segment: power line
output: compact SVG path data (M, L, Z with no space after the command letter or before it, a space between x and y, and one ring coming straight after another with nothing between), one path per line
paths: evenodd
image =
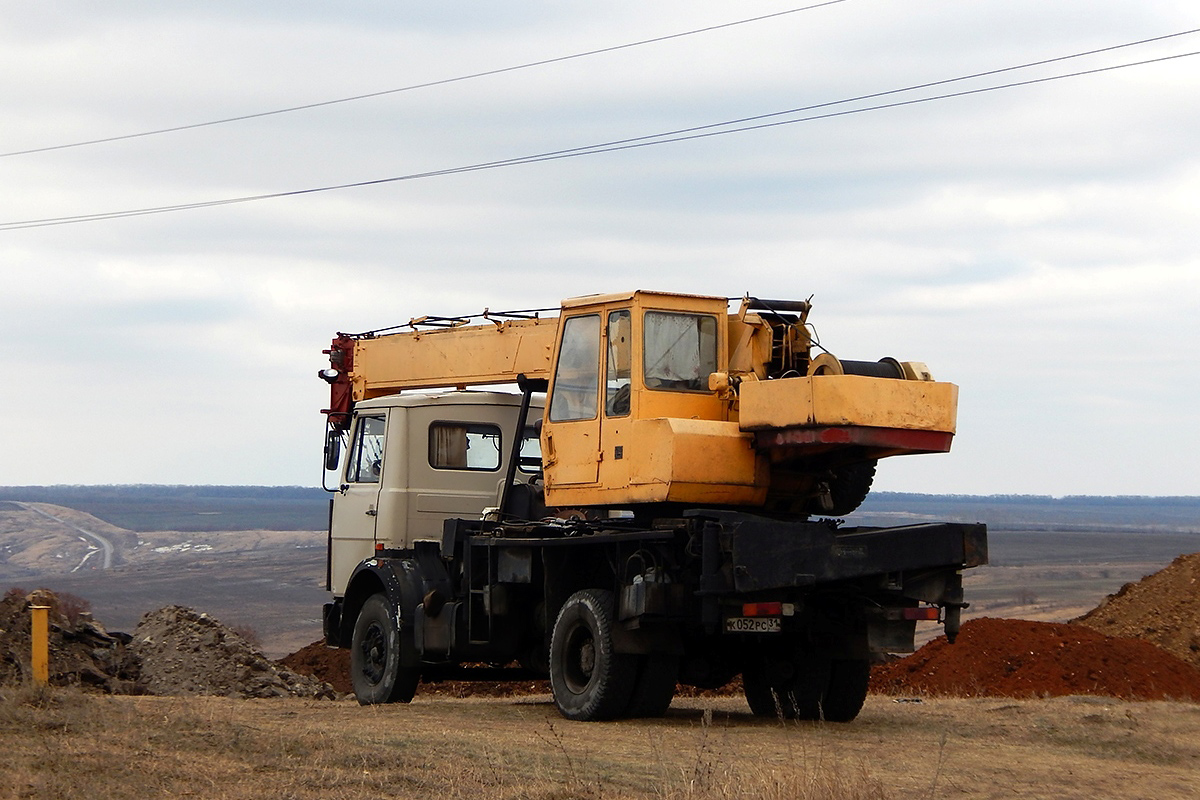
M181 204L90 214L0 223L0 231L69 224L132 217L290 197L480 171L699 139L906 106L1102 73L1200 55L1200 50L1145 60L912 99L769 122L758 121L767 118L837 105L864 98L872 98L1022 68L1012 67L927 84L781 112L629 139L608 142L562 150L390 177L303 189ZM1028 66L1063 60L1085 54L1078 54L1024 65Z
M829 0L819 3L739 20L597 49L488 70L396 88L237 116L134 133L1 153L0 158L5 158L110 143L231 123L313 109L461 82L613 52L762 21L842 3L849 0Z
M785 110L663 132L552 152L543 156L558 156L568 154L583 154L587 151L607 152L626 148L617 146L641 142L652 143L657 140L677 141L701 137L680 135L732 126L764 119L774 118L940 86L1069 60L1200 33L1199 28L1057 57L920 84ZM923 99L789 121L785 123L807 121L934 100L1039 82L1029 81L966 92L937 96ZM1055 80L1061 77L1073 77L1090 73L1082 72L1045 79ZM736 130L747 130L771 126L752 126ZM1139 62L1115 67L1132 66L1153 62Z

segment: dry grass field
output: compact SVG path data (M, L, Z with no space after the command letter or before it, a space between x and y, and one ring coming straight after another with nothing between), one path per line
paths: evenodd
M610 798L802 800L913 798L1192 798L1200 795L1200 706L1170 703L1133 703L1078 697L1031 701L870 698L861 717L852 724L799 724L753 718L740 698L679 700L664 719L572 724L560 718L547 698L479 699L418 698L413 704L363 708L351 702L210 698L114 697L10 687L0 692L0 798L123 799L156 797L346 799L387 797L486 800L606 800Z

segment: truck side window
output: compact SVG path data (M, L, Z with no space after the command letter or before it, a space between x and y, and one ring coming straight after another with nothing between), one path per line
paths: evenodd
M385 416L359 416L352 449L348 462L346 478L348 482L367 483L378 483L381 475L384 445L385 423Z
M627 416L630 412L631 370L631 316L629 310L612 311L608 316L607 345L606 401L605 407L606 416L611 417Z
M554 422L591 419L596 418L599 392L599 361L600 315L584 315L566 319L555 376L549 419Z
M499 468L501 461L501 432L498 426L453 422L434 422L429 429L429 464L436 469L451 469L493 471Z
M644 320L644 382L648 389L695 391L707 391L708 375L717 370L717 331L716 318L708 315L647 311Z

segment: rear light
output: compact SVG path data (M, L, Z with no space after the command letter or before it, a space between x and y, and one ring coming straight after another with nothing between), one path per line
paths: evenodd
M785 612L783 608L784 604L780 602L759 602L757 603L747 603L743 604L743 616L749 617L768 616L780 616Z
M935 621L940 618L940 611L938 607L929 606L929 607L903 608L903 618L906 620L926 620Z

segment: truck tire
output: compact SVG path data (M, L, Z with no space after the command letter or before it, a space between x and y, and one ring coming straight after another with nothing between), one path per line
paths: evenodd
M763 654L752 657L743 670L743 691L751 710L756 716L775 717L783 719L820 719L821 707L829 675L829 660L807 656L789 656L781 654Z
M866 659L847 659L845 660L833 660L830 665L829 682L826 690L822 709L825 721L833 722L848 722L854 719L861 710L868 692L870 677L870 662Z
M569 596L558 614L552 633L550 651L550 677L553 696L560 713L568 719L584 721L613 719L624 714L630 703L637 669L636 656L616 652L613 644L614 602L612 592L596 589L586 589Z
M402 637L392 605L383 593L376 593L365 602L356 620L352 636L351 657L351 678L357 701L363 705L396 702L410 702L414 696L419 678L419 670L401 665Z
M833 659L812 655L802 655L788 661L761 657L752 659L743 674L744 693L753 713L758 716L776 716L784 719L819 720L830 722L849 722L857 716L865 701L869 680L869 662L864 659Z
M869 494L876 472L877 460L869 460L840 466L827 474L828 498L814 498L807 504L804 510L811 515L843 516L857 509Z
M675 694L679 675L679 658L673 655L654 653L638 657L638 671L626 716L635 718L662 717L669 707Z

